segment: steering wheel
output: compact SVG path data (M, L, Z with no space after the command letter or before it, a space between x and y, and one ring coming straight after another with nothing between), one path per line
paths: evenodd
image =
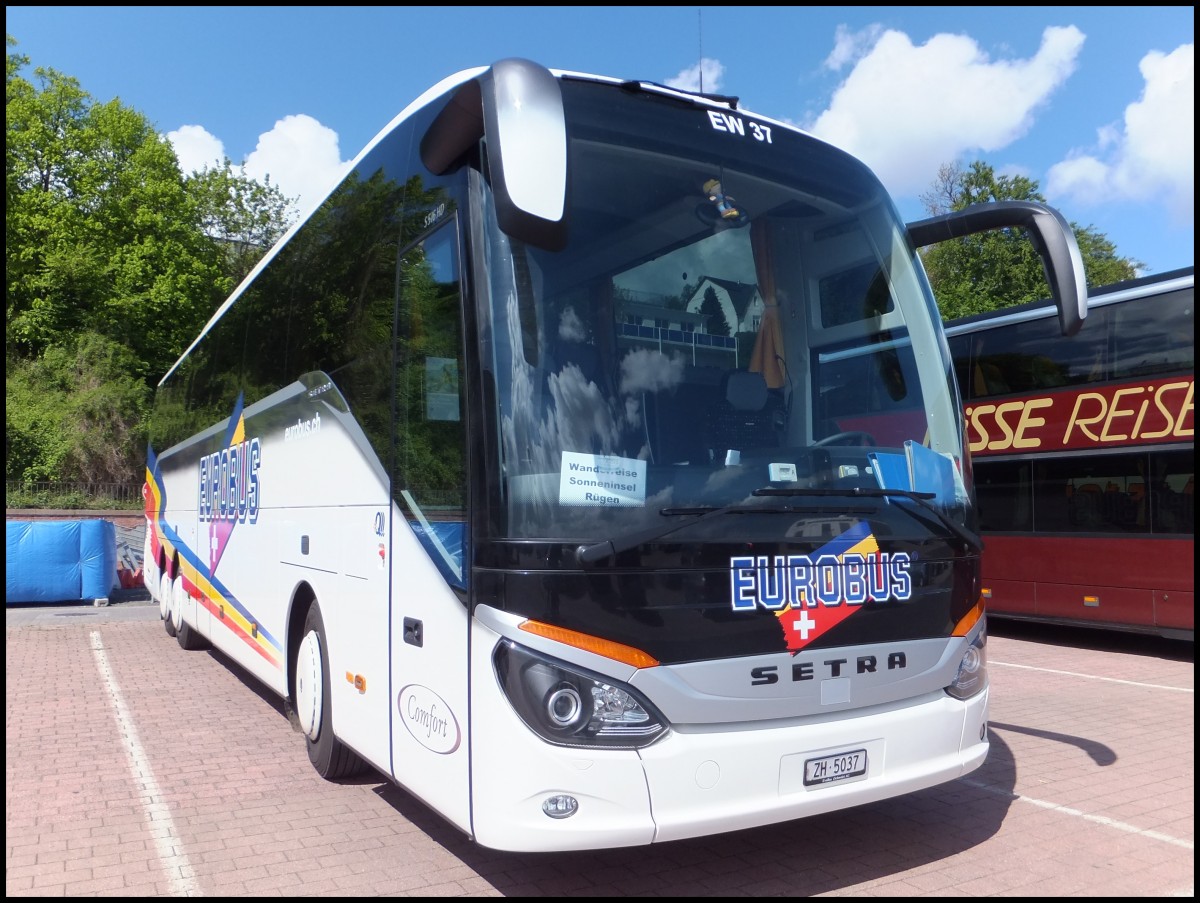
M813 443L813 447L821 447L835 445L876 447L877 443L871 434L864 431L843 431L823 438Z

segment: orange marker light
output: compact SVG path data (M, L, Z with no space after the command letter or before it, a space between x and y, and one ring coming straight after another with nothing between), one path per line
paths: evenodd
M640 668L654 667L660 664L658 660L639 649L582 633L530 620L519 625L521 630L540 636L629 665Z

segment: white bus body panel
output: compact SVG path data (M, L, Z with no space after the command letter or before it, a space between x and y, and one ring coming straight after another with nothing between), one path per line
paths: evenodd
M550 745L535 734L517 715L500 688L492 662L492 653L502 636L475 618L471 627L472 809L475 841L488 848L512 851L582 850L649 844L656 836L645 772L636 750L571 749ZM554 793L568 793L580 801L579 811L572 817L560 820L548 817L541 809L542 801Z
M662 740L642 750L585 750L552 746L535 735L514 712L497 683L490 659L501 634L476 619L472 627L473 810L475 839L484 846L511 851L580 850L638 845L747 829L878 801L954 780L981 766L987 756L988 691L962 702L938 691L904 702L781 722L675 726ZM812 757L866 749L869 769L864 779L807 787L803 785L804 762ZM567 819L553 819L542 813L541 802L555 793L569 794L579 801L579 811ZM592 656L563 648L560 659L578 661ZM544 641L531 642L513 631L513 640L545 650ZM628 667L616 664L613 669L624 676ZM507 617L486 617L493 625Z
M337 737L386 774L389 760L387 675L388 671L387 633L385 623L388 593L388 574L380 559L375 524L378 516L382 520L387 506L365 505L345 508L325 508L308 518L302 530L294 521L278 534L282 584L275 591L285 609L302 580L314 588L327 635L333 727ZM302 536L308 536L309 555L299 555ZM354 683L355 676L365 679L363 692Z
M989 747L980 737L986 720L989 694L985 691L964 704L940 692L899 705L848 711L783 727L756 728L742 723L723 730L673 731L664 740L642 751L654 809L658 842L750 828L875 802L954 780L981 766ZM867 751L868 773L864 780L804 787L803 778L806 759L862 749Z
M469 834L466 612L388 496L381 472L359 428L347 414L328 407L310 422L320 427L290 431L293 420L259 433L260 424L280 422L278 411L304 391L292 386L245 411L245 436L260 441L258 516L234 523L213 569L214 527L198 514L199 467L185 449L176 449L160 461L168 507L164 521L177 537L182 570L194 593L183 596L182 613L187 623L280 696L288 696L287 638L293 603L303 585L311 589L325 625L334 731L338 738L383 774L387 774ZM405 643L404 617L422 622L422 646Z
M391 625L391 665L388 722L391 726L392 757L389 771L397 782L464 832L470 834L469 731L466 610L433 563L398 510L393 512L393 587ZM420 621L420 647L405 639L405 618Z
M389 570L378 548L387 541L386 528L391 504L378 467L356 423L346 414L324 405L310 430L288 432L294 421L281 423L279 414L306 391L296 383L245 410L245 437L260 442L261 458L257 473L259 504L256 516L233 523L218 557L217 524L199 519L199 466L184 444L159 459L167 505L164 521L179 536L181 569L195 594L184 595L183 620L280 696L288 696L286 635L293 600L302 584L310 587L321 612L327 635L334 730L345 743L385 773L390 773L388 630ZM359 692L353 682L354 675L368 676L366 693ZM224 432L224 423L207 432Z

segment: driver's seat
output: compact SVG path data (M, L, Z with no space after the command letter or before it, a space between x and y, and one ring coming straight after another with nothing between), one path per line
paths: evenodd
M730 371L724 378L722 399L710 413L708 428L710 456L713 461L724 461L727 450L735 449L779 447L784 419L782 401L776 394L769 391L762 372Z

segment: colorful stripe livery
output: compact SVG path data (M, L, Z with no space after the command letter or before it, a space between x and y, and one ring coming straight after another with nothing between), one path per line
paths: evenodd
M228 629L257 654L277 668L283 667L282 645L218 578L215 572L237 523L236 519L214 520L208 524L208 554L202 556L187 546L176 530L166 521L166 490L155 452L150 447L147 457L146 485L144 491L147 519L151 527L151 552L160 562L178 561L176 576L181 578L184 591L212 615L212 623ZM242 398L240 394L224 438L224 449L241 444L245 434Z

